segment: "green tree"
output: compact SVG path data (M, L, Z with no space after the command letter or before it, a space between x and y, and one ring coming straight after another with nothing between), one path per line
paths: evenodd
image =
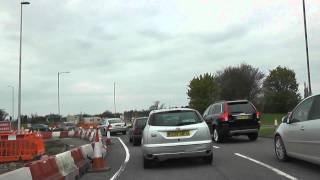
M217 79L219 86L221 89L220 94L220 98L224 100L228 100L247 99L254 102L258 99L257 98L261 92L262 83L265 75L257 68L252 67L251 65L245 64L241 64L240 66L232 67L228 67L222 71L217 73Z
M291 110L301 100L301 96L298 92L298 84L295 75L294 71L285 67L278 66L278 67L270 71L270 73L265 80L263 84L264 94L265 112L270 112L285 113Z
M189 102L189 106L197 110L201 113L203 113L208 106L219 98L219 90L218 85L214 76L210 74L206 73L206 74L195 77L191 80L189 85L188 87L187 96L188 94L190 100Z

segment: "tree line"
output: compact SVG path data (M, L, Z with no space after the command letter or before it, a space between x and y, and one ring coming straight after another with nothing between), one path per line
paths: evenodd
M301 96L298 91L299 84L297 82L295 72L288 68L279 66L269 71L267 75L265 74L257 68L247 64L242 64L238 66L230 66L221 71L214 73L207 73L194 77L190 82L188 86L187 94L189 98L189 107L196 109L200 112L203 113L206 108L211 104L217 101L224 100L233 100L246 99L254 103L258 107L260 111L271 113L285 113L289 111L301 100Z

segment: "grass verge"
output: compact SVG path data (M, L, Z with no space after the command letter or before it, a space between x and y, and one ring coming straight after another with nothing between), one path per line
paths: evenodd
M259 136L262 137L273 138L274 134L275 130L276 132L276 127L272 126L266 126L268 127L261 126L259 133Z

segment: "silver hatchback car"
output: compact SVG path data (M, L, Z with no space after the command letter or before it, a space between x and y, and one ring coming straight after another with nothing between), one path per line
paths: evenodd
M206 123L202 118L200 114L195 110L187 108L173 108L175 109L156 110L151 112L143 132L142 145L142 149L144 161L144 168L149 168L154 160L163 160L171 158L190 157L202 157L206 162L211 164L212 160L212 141L209 129Z
M295 107L293 111L283 118L282 122L276 132L274 140L275 150L276 157L281 161L284 161L288 159L288 157L293 157L307 161L315 163L320 165L320 95L315 95L317 96L312 96L305 99Z

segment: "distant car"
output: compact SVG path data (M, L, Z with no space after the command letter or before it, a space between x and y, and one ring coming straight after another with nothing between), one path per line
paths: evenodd
M171 158L196 157L201 157L208 163L212 164L212 142L209 129L199 113L195 110L186 108L175 108L173 109L155 110L150 112L148 120L143 132L142 144L142 148L144 163L144 168L148 168L152 166L153 161L159 161Z
M253 141L258 138L258 132L260 128L260 114L252 103L246 100L238 100L236 101L223 101L217 102L209 106L204 112L203 117L208 125L213 136L213 140L218 143L223 142L226 137L236 136L243 135L247 135L249 139Z
M99 126L104 135L106 135L107 131L108 128L110 132L111 133L118 133L120 132L125 135L127 130L127 128L126 124L122 119L118 118L109 118L107 119L103 119Z
M63 127L63 130L68 131L75 130L76 126L74 123L69 122L65 122L62 127Z
M142 117L140 118L135 119L128 132L129 136L129 141L134 143L133 144L133 145L137 145L141 143L143 128L144 130L148 117Z
M314 163L318 164L320 165L320 113L320 95L315 95L305 99L296 106L292 112L293 113L288 113L288 116L284 117L275 134L274 141L275 154L278 160L283 161L287 160L289 157L293 157Z
M42 124L32 124L30 129L28 130L31 131L38 131L45 132L50 131L48 125Z

